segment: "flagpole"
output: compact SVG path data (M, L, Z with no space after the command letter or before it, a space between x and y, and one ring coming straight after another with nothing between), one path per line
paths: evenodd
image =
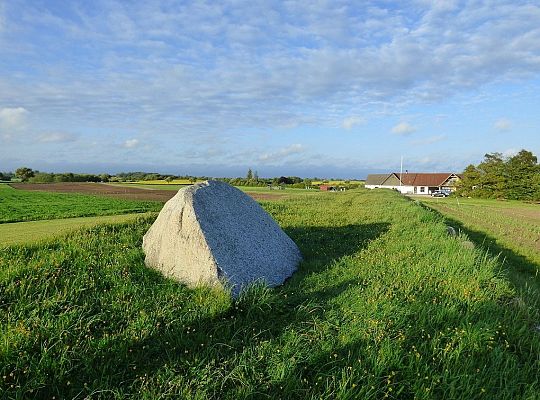
M400 189L402 185L402 180L403 164L403 156L401 156L401 160L400 173L400 178L399 176L400 184ZM400 191L401 193L401 190Z

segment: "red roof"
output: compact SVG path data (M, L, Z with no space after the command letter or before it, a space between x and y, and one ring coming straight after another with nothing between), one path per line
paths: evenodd
M410 186L429 186L436 187L441 186L452 176L457 176L456 174L450 173L403 173L401 181L403 185ZM401 173L393 173L399 179Z

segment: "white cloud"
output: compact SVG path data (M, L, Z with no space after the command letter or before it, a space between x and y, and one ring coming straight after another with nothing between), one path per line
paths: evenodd
M343 128L349 130L356 126L360 125L365 123L367 121L363 118L358 116L351 116L344 118L344 119L342 123Z
M128 148L134 148L138 146L139 144L139 140L137 139L129 139L124 142L123 147Z
M23 127L26 122L26 118L28 114L28 112L25 108L21 107L17 107L15 108L4 108L0 109L0 128L7 129L18 129Z
M185 2L172 6L167 1L137 2L128 7L115 0L102 2L93 7L67 2L60 13L46 1L37 7L30 2L5 2L1 0L7 27L0 35L3 62L0 66L0 105L22 104L29 109L39 131L69 130L76 125L87 127L86 131L106 135L112 132L154 132L152 140L178 146L215 135L230 143L241 132L279 131L281 127L299 128L298 132L308 132L309 126L354 128L363 122L359 115L374 119L387 111L394 119L407 114L404 108L449 101L457 93L468 99L480 90L509 82L520 84L529 81L531 90L537 90L540 67L540 6L537 2L505 0L490 3L418 0L413 2L287 2L225 2L221 3ZM119 142L122 147L142 149L147 141L139 135L140 144L132 139ZM398 135L412 134L415 127L405 122L391 130ZM65 54L82 54L93 61L82 66L78 60ZM239 151L248 150L255 137L237 142ZM328 156L336 157L347 150L327 149ZM308 135L291 140L308 144ZM163 154L147 154L160 163ZM268 157L279 157L279 151L269 150ZM14 135L0 128L0 136ZM43 68L22 68L41 64Z
M283 161L291 156L299 154L304 153L306 149L302 144L291 144L291 145L281 149L275 152L267 153L262 154L259 158L259 161L267 163L279 162Z
M394 126L391 130L391 132L397 135L399 135L406 136L411 134L416 131L416 128L407 122L401 122Z
M70 133L60 132L51 132L49 133L44 133L38 136L37 141L43 143L62 143L75 141L78 137L75 135Z
M18 136L23 135L27 124L27 118L28 112L25 108L19 107L14 108L0 108L0 137L8 142L14 140Z
M19 78L7 83L10 97L22 97L42 109L54 109L90 120L97 116L105 123L121 121L126 116L138 115L150 127L159 117L161 125L170 125L170 131L194 132L203 129L223 132L224 128L294 126L296 121L314 120L319 123L332 119L328 110L334 105L346 111L353 103L358 109L368 108L376 102L394 105L437 101L462 90L472 90L490 82L536 75L540 67L540 34L536 22L540 17L540 7L508 1L487 7L479 3L424 2L419 7L387 9L381 4L362 8L350 4L334 7L331 3L299 4L287 3L281 11L269 3L258 7L240 1L218 6L187 4L167 13L158 2L124 7L114 2L89 14L82 8L76 10L80 25L49 11L26 7L27 29L38 27L64 31L69 39L59 43L66 54L82 42L95 39L97 60L101 60L100 72L83 71L66 59L59 61L59 68L48 68L47 82L40 84ZM358 120L343 120L343 128L353 127ZM33 57L38 58L45 49L36 48ZM140 46L148 42L161 44L155 47ZM181 112L182 118L174 118Z
M495 130L501 132L510 130L512 128L512 124L511 121L505 118L501 118L495 122L493 126Z

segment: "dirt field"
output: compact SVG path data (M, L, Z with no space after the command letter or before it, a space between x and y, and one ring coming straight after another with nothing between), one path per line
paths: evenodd
M152 200L165 202L175 195L177 191L171 190L147 189L97 183L45 183L41 184L37 183L13 183L9 185L16 189L34 191L60 192L63 193L78 193L96 195L101 195L114 197L135 200ZM256 200L272 200L284 198L284 194L250 193L246 193Z

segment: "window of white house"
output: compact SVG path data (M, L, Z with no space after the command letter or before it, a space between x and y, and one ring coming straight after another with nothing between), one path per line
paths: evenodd
M420 187L420 193L424 193L425 191L425 187Z

